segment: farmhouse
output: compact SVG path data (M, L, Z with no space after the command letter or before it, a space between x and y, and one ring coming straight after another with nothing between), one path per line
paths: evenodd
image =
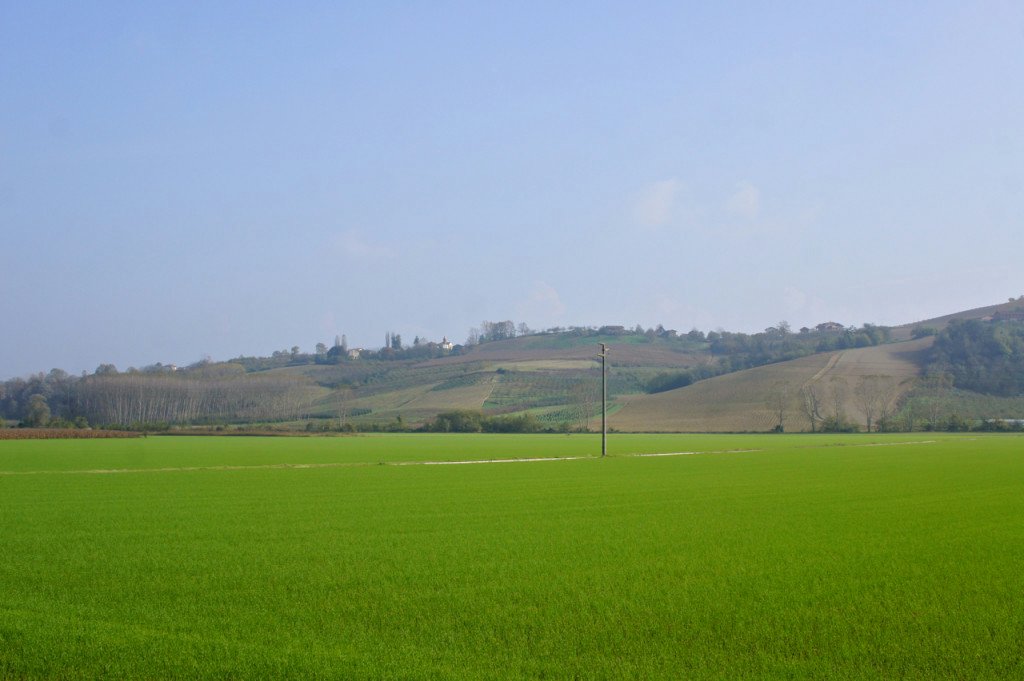
M815 329L820 332L839 332L844 330L846 328L841 324L833 321L829 321L816 325Z
M445 336L439 346L444 352L449 352L453 349L454 345L451 341L448 340L446 336Z

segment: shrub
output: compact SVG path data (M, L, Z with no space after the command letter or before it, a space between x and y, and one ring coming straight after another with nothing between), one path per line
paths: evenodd
M851 423L840 417L830 416L821 421L820 432L839 433L850 433L859 431L859 427L855 424Z

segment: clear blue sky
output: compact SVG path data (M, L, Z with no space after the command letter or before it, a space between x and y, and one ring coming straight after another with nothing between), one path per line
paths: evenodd
M118 368L263 353L298 345L307 350L344 332L352 345L381 346L386 331L461 342L482 319L524 321L531 326L614 324L756 331L785 319L795 327L825 321L896 324L1024 295L1024 5L1018 2L885 2L869 3L414 3L84 3L8 2L0 4L0 301L0 379L56 367L75 372L112 361Z

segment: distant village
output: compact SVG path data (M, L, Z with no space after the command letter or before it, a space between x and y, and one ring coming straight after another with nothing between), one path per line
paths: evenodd
M400 335L389 332L385 336L385 344L382 349L377 351L365 349L361 347L351 348L347 347L347 341L344 335L336 336L334 347L325 354L329 355L333 352L335 356L341 354L351 360L357 360L361 358L377 357L383 352L390 350L396 352L413 350L415 355L425 352L432 356L438 354L444 355L452 353L456 346L445 335L441 342L429 341L416 336L414 340L412 346L407 348L403 346Z

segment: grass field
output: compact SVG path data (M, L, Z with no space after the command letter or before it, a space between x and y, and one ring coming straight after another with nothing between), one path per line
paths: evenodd
M0 441L0 678L923 678L1022 678L1024 666L1024 438L1016 436L951 436L915 434L892 436L614 435L607 460L593 457L598 437L411 435L328 438L151 438L139 440ZM527 458L584 457L535 463L423 466L424 462ZM644 457L633 454L699 452L682 456Z

